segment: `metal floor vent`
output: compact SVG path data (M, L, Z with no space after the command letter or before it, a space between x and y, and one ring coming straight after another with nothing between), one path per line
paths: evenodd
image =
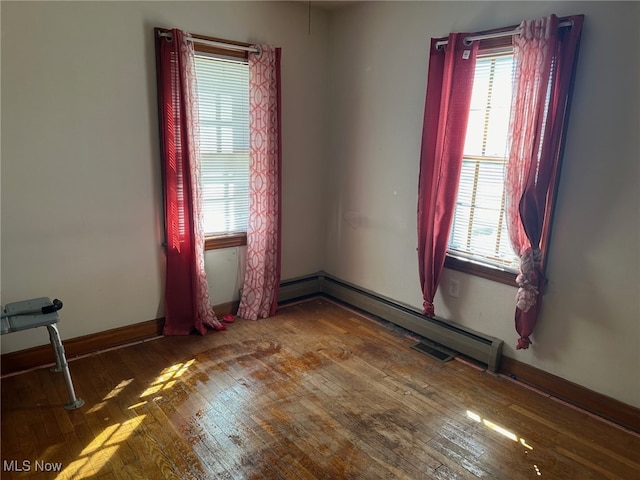
M418 343L412 347L412 348L433 358L441 362L447 362L454 358L455 353L450 351L445 351L444 349L440 349L433 346L422 343Z

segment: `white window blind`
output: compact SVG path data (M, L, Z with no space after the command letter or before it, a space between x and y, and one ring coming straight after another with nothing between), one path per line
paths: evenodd
M224 234L240 232L246 232L249 208L249 73L247 63L197 53L195 60L199 102L200 128L200 145L202 162L201 177L203 199L204 229L206 234Z
M510 52L490 55L479 55L476 66L468 126L465 142L462 168L452 230L448 250L452 255L514 271L518 265L518 258L511 247L506 226L505 211L505 165L512 90L513 56Z

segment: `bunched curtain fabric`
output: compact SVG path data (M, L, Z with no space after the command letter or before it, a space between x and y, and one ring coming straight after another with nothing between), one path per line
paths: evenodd
M195 330L202 334L209 328L220 330L227 328L218 321L211 307L204 265L204 237L202 225L202 207L200 175L199 128L196 81L192 43L187 41L185 32L175 29L170 31L171 37L160 37L161 29L156 29L156 44L158 91L163 180L166 247L165 323L163 333L167 335L186 335Z
M266 45L257 45L258 53L249 53L249 64L250 86L249 94L250 110L250 209L247 233L247 255L246 268L238 316L253 320L274 315L277 309L277 300L280 276L281 224L281 168L280 73L281 49Z
M519 27L522 33L513 37L515 70L512 106L511 110L509 155L506 168L506 207L507 225L512 246L521 258L520 272L516 280L519 287L516 298L515 327L520 336L516 349L527 349L531 343L530 336L534 330L540 308L545 280L543 247L541 243L546 219L550 218L549 205L549 192L559 167L562 143L571 87L583 21L583 15L570 17L571 29L559 29L559 20L554 14L546 18L523 22Z
M444 48L438 48L433 38L431 44L421 149L418 197L418 254L420 282L423 294L423 315L434 316L433 301L444 265L453 216L462 163L464 145L472 91L478 42L466 46L463 39L469 34L451 33Z

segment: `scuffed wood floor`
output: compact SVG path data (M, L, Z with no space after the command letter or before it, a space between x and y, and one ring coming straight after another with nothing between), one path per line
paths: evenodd
M442 364L410 348L416 341L396 329L363 317L321 298L282 308L276 317L255 322L238 320L226 331L200 336L163 338L75 360L70 365L78 395L87 402L80 410L68 412L62 408L67 396L62 377L45 368L2 379L2 478L103 479L379 479L533 479L640 479L640 438L516 384L457 361Z

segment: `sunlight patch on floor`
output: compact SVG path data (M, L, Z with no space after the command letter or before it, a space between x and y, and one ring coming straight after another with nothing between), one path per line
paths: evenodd
M134 380L132 379L128 379L122 381L107 394L103 399L103 401L96 404L90 409L87 412L87 414L99 412L107 403L107 399L108 400L115 397L127 386Z
M178 363L170 367L164 369L162 372L139 397L142 398L155 394L162 390L168 389L174 386L176 382L176 379L180 378L189 368L195 361L195 358L183 363Z
M121 391L133 381L133 379L128 379L122 381L107 394L103 399L105 401L111 398L113 398L117 396Z
M515 442L518 442L526 448L530 450L534 450L532 446L526 443L526 442L523 438L519 438L516 434L494 423L487 419L483 418L479 415L468 410L466 412L467 417L479 423L483 424L488 428Z
M98 473L107 463L113 456L119 447L119 444L125 441L141 423L144 419L146 415L140 415L124 422L111 425L106 428L80 453L79 458L66 467L55 479L60 480L70 478L84 478Z
M521 445L529 450L533 450L533 446L529 445L524 438L520 438L519 436L487 419L483 418L479 415L471 411L467 410L466 412L466 416L476 422L481 423L491 430ZM537 476L543 476L538 466L534 464L533 467ZM526 449L524 453L528 453Z

